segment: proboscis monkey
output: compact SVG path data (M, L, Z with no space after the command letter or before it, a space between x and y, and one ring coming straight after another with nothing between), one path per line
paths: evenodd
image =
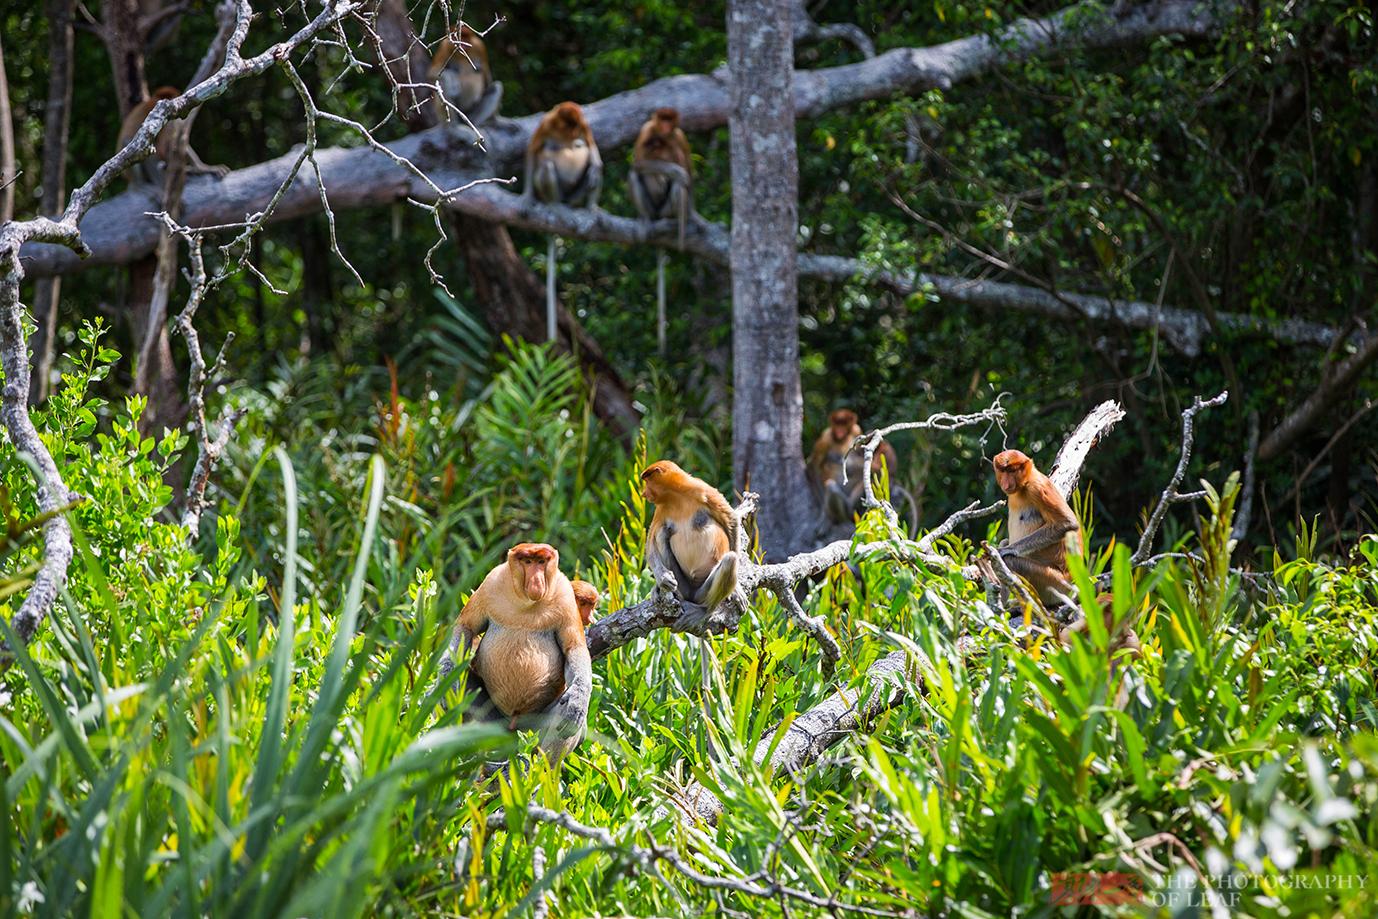
M554 761L573 750L584 734L591 691L592 669L579 610L572 584L558 569L558 551L546 544L522 543L510 549L505 562L492 569L474 592L460 615L451 643L452 654L477 641L471 668L479 683L479 696L472 710L479 719L504 719L512 730L523 727L539 729L541 749Z
M643 497L655 505L655 511L646 536L645 559L658 584L671 591L683 600L702 605L710 612L736 591L738 580L738 556L733 548L736 544L736 521L725 498L709 484L688 474L675 463L662 460L647 467L641 475ZM701 673L706 699L709 688L709 651L707 640L701 640Z
M603 178L603 165L593 134L580 106L568 100L558 105L543 117L528 144L525 167L525 194L546 203L596 209ZM555 297L556 259L556 237L552 234L549 239L547 265L547 339L553 341L557 337Z
M678 224L678 245L683 248L686 224L692 211L692 167L688 140L679 124L679 112L669 107L656 110L641 128L634 146L632 167L629 176L630 195L639 213L645 219L654 221L674 217ZM665 251L657 252L657 329L659 350L664 355L666 348Z
M154 142L154 154L136 164L126 177L131 185L162 185L166 161L171 156L173 139L173 122L168 122L159 133ZM175 98L181 94L175 87L163 86L154 91L150 97L129 111L123 120L117 141L116 150L122 149L136 134L156 104L161 101ZM229 167L222 165L206 165L188 143L186 154L186 169L188 175L209 174L222 178L230 172Z
M856 413L849 409L838 409L831 413L828 424L815 443L807 465L810 480L831 524L848 523L858 510L864 489L862 479L864 456L860 451L852 452L852 444L862 433ZM878 446L873 457L872 472L886 467L892 480L897 472L897 455L891 445L883 441Z
M581 620L586 628L592 623L593 615L600 600L600 594L596 587L587 581L575 579L571 583Z
M1074 591L1069 578L1066 556L1070 544L1071 551L1079 553L1081 549L1080 525L1071 508L1048 477L1040 472L1029 457L1017 450L1007 450L996 455L992 461L998 485L1007 498L1009 538L997 550L1012 572L1026 579L1046 605L1051 607L1068 603Z
M432 98L435 121L442 124L452 121L464 121L453 114L456 108L475 126L485 123L497 113L501 100L503 88L501 83L493 80L486 46L480 35L467 25L461 25L459 29L442 38L438 44L427 75L427 81L440 87Z

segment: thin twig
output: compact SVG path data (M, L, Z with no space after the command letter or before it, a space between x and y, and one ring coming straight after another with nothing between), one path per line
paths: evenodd
M1157 505L1151 514L1135 551L1130 560L1133 566L1141 566L1149 559L1155 537L1171 505L1198 497L1201 493L1181 494L1179 488L1186 474L1194 443L1195 416L1204 409L1221 405L1228 399L1228 391L1223 391L1210 399L1203 401L1199 395L1195 397L1192 405L1182 412L1182 443L1179 461L1172 477L1160 497Z

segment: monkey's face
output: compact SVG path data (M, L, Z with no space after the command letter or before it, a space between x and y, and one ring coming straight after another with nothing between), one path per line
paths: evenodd
M998 485L1005 494L1010 495L1021 489L1027 481L1032 465L1031 460L1019 450L1007 450L995 456L992 461Z
M829 423L833 439L840 444L854 433L853 429L857 424L857 417L854 412L847 410L840 410L832 413Z
M581 620L586 627L590 624L600 598L599 592L593 585L581 580L572 581L572 586Z
M543 544L522 543L512 548L508 554L508 563L516 592L530 601L540 600L546 595L558 570L558 553L553 547Z
M671 482L678 474L682 476L683 472L676 464L670 461L659 461L647 467L641 475L642 485L642 495L644 499L653 503L657 503L665 493Z

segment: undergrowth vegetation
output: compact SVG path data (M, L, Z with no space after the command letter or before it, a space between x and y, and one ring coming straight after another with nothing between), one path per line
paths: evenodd
M827 621L843 647L836 681L822 678L816 649L764 593L734 634L711 639L717 693L701 697L698 640L658 630L597 662L587 741L555 772L530 754L534 738L462 723L463 672L436 680L448 626L477 581L517 539L553 542L567 573L592 579L607 595L603 615L650 592L639 554L647 514L635 477L644 460L668 454L721 481L721 445L684 428L668 397L631 448L598 431L575 365L537 348L503 344L493 365L459 345L464 329L439 327L415 362L433 369L415 393L382 371L308 363L281 367L272 386L237 396L253 408L220 475L220 510L193 539L164 512L182 439L138 436L139 401L106 406L87 391L117 360L93 326L38 423L76 493L77 558L62 603L29 647L15 646L0 698L0 912L42 915L519 915L548 892L557 915L819 914L786 894L764 899L693 883L664 862L637 862L629 847L674 846L697 872L836 897L838 915L857 907L900 913L986 915L1051 912L1070 886L1120 871L1151 905L1265 913L1370 915L1377 907L1378 773L1374 673L1378 641L1378 537L1363 538L1350 558L1318 558L1311 528L1263 571L1230 569L1234 482L1214 482L1199 530L1181 541L1196 556L1137 571L1114 542L1085 560L1092 572L1111 571L1116 607L1136 624L1145 655L1107 667L1103 628L1064 649L991 612L978 588L949 572L860 557L809 586L805 609ZM768 775L751 763L755 744L896 649L912 651L912 680L896 706L799 775ZM0 543L0 622L8 621L38 555L30 476L8 445L0 445L0 495L8 524ZM670 787L696 778L728 803L719 827L686 827L656 813ZM611 831L611 845L523 819L531 803ZM940 541L939 547L962 561L985 532ZM356 427L341 427L337 404L372 406ZM511 755L517 765L480 785L482 763ZM858 541L884 532L876 520L862 520ZM547 856L541 879L532 866L536 847Z

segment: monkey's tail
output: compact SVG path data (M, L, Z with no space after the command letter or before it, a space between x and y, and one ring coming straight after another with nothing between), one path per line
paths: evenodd
M555 234L549 234L548 241L546 289L547 297L547 340L552 342L556 340L557 334L556 309L556 274L557 240Z
M664 250L659 250L657 256L657 337L659 353L663 358L667 351L667 318L665 273L668 256Z

